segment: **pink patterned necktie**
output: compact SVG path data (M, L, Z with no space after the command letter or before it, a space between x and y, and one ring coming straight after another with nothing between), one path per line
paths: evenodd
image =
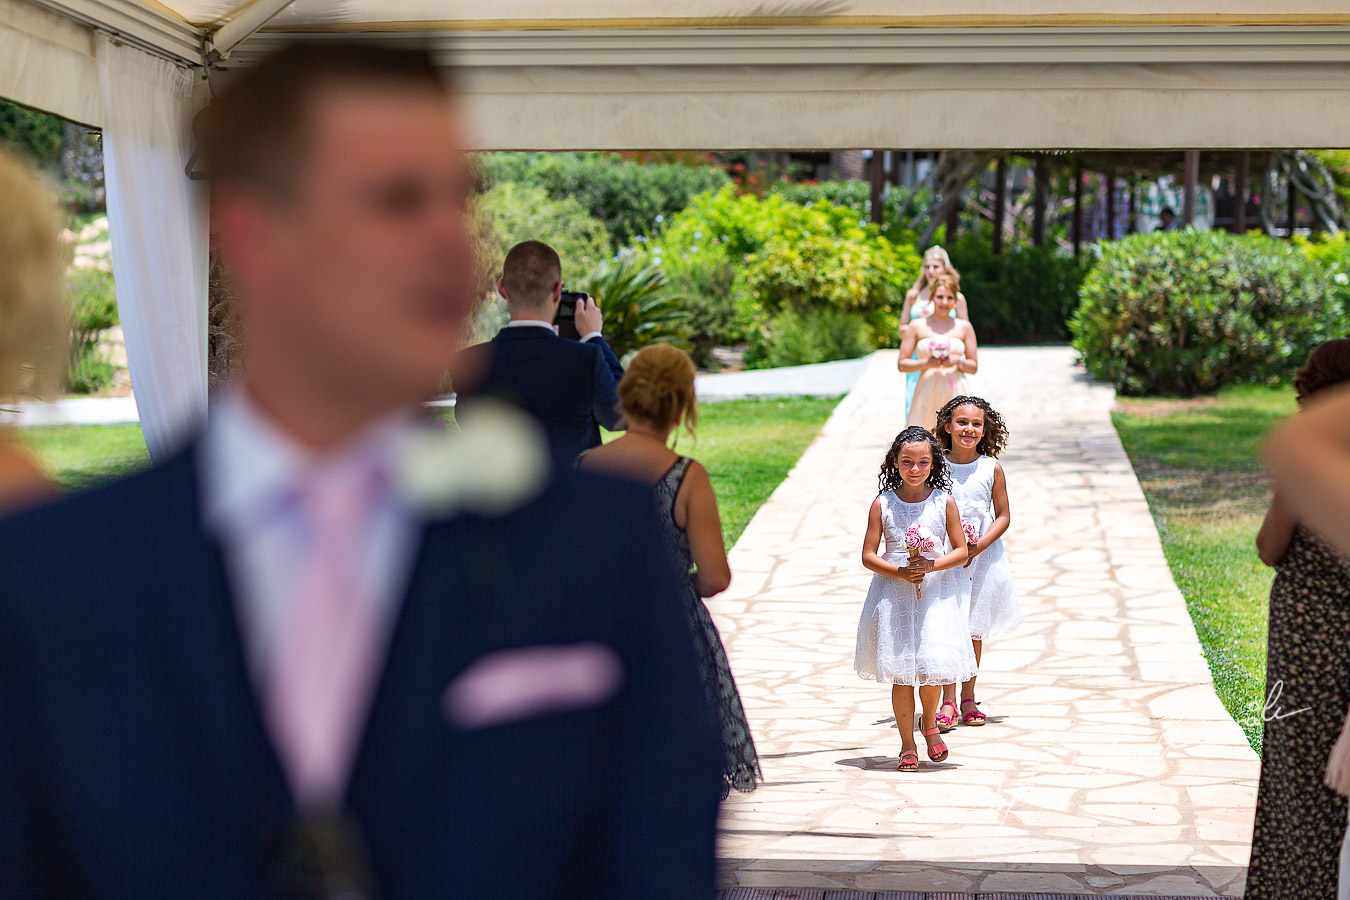
M377 478L370 468L348 463L319 469L304 490L299 508L309 527L296 567L292 605L269 665L265 704L270 729L298 804L304 807L338 806L341 802L382 659L378 612L361 584L359 542L376 498Z

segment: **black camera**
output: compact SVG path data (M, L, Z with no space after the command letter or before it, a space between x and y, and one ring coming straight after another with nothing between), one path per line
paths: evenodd
M589 295L583 292L568 291L564 290L561 295L561 302L555 320L559 336L573 340L579 340L581 336L575 324L575 318L576 304L580 301L590 299Z

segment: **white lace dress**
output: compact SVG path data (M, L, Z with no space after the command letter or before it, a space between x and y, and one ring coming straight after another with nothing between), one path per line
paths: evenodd
M914 586L903 580L875 573L860 617L855 656L855 671L863 678L891 684L914 685L938 685L963 682L976 675L976 663L961 603L961 577L953 570L929 573L923 581L921 598L917 598ZM940 540L940 546L925 555L935 560L952 550L946 538L946 492L936 490L922 503L906 503L890 492L881 495L881 516L886 547L883 558L898 565L907 565L908 553L904 543L904 530L914 523L926 524Z
M1009 561L1000 538L978 556L969 568L958 569L965 581L965 589L968 593L968 619L970 637L981 640L1008 633L1016 629L1022 622L1020 606ZM982 456L967 465L948 462L953 481L952 494L956 500L961 516L973 522L981 535L991 526L994 519L992 500L996 461L990 456Z

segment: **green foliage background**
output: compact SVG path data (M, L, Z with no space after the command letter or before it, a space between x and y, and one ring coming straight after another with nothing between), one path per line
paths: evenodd
M1240 382L1275 384L1287 382L1317 343L1345 332L1344 310L1332 274L1292 244L1258 236L1186 230L1181 232L1132 236L1106 246L1102 258L1083 284L1081 302L1071 324L1074 341L1090 373L1128 395L1194 396Z

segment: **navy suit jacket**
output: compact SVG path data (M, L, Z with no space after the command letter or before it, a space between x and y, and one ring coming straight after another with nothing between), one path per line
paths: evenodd
M602 337L583 342L560 338L544 327L503 328L493 340L467 351L487 357L479 361L483 375L479 381L458 392L457 401L469 409L475 396L490 396L510 402L534 416L545 427L555 459L570 466L579 454L601 443L599 427L614 428L620 423L618 384L624 373L619 361Z
M382 898L710 898L720 758L713 718L697 674L690 627L659 537L649 492L596 476L561 471L546 492L519 512L494 520L463 516L427 524L346 798L365 835ZM195 450L188 450L163 465L102 488L0 521L0 895L10 900L37 898L247 900L266 897L263 868L269 841L294 812L292 797L267 733L247 667L221 552L201 523ZM475 731L460 730L442 714L443 691L470 663L498 649L595 641L615 649L626 675L617 695L592 708L547 713ZM586 535L585 543L553 540L559 533Z

